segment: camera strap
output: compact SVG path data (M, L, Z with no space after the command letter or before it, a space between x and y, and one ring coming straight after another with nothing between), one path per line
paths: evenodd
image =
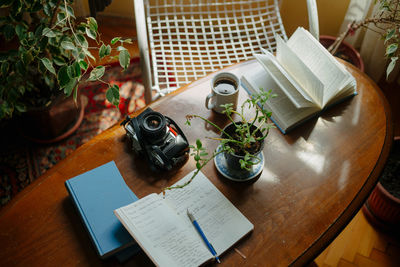
M133 127L135 133L137 137L137 139L141 148L144 153L142 154L144 154L147 161L150 161L150 158L147 152L145 143L143 141L143 137L140 130L139 123L137 118L133 118L131 121L131 123Z
M170 123L168 124L173 124L178 131L179 135L181 135L188 144L188 141L182 130L180 128L172 119L167 116L165 116L167 120Z

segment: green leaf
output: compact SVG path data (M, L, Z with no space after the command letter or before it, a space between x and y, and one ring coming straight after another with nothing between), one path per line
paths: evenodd
M97 22L93 17L89 17L87 20L87 22L89 26L90 30L94 31L96 34L98 31L98 27Z
M388 41L394 36L396 29L392 29L388 30L387 35L386 33L385 43Z
M50 29L46 27L46 29L45 27L42 33L42 35L50 38L56 37L56 34Z
M72 79L75 78L79 78L81 76L81 72L79 63L78 62L74 62L72 65L68 66L67 72L69 77Z
M386 78L388 78L390 74L393 70L395 66L398 59L398 57L393 57L392 56L391 61L388 66L386 72Z
M61 47L65 49L66 50L74 50L76 48L74 44L72 42L68 41L62 41L61 43Z
M122 37L116 37L111 40L111 44L113 45L118 42L121 38Z
M73 91L77 86L77 78L73 78L75 79L70 79L68 83L64 86L64 93L68 96L70 96Z
M394 43L390 44L388 47L387 45L386 51L386 55L390 55L396 51L398 47L398 44Z
M75 61L72 65L71 67L74 68L75 77L79 78L81 75L81 70L79 62L77 62Z
M64 88L65 86L71 82L71 80L69 76L68 75L68 66L62 66L58 72L57 77L58 83L59 81L60 88Z
M110 55L111 51L111 47L112 46L108 45L107 46L103 44L100 48L99 51L99 55L100 59L104 58L106 56Z
M64 58L58 56L54 56L53 58L53 62L58 66L64 66L66 63L64 59Z
M117 51L121 51L128 50L126 48L122 46L118 46L117 49Z
M46 68L48 70L55 75L56 75L56 72L51 61L47 58L42 58L41 61Z
M33 58L32 54L28 51L23 54L22 55L22 59L24 64L26 65L30 64L33 60Z
M26 36L26 31L25 27L20 24L19 24L17 25L16 26L15 31L20 40L25 38Z
M27 108L26 110L26 106L20 103L16 103L15 107L17 111L21 113L26 112Z
M105 45L103 43L99 50L99 55L100 59L101 59L106 56L106 53L107 49Z
M66 16L64 12L59 12L57 15L57 21L59 25L64 25L66 22Z
M88 49L84 48L83 49L83 50L86 56L87 56L93 60L96 61L96 59L91 53Z
M17 0L13 2L12 9L11 13L12 13L17 16L22 15L21 10L22 12L22 2L21 0L17 1Z
M89 77L88 81L94 81L101 78L104 74L105 70L105 67L103 66L98 66L92 70Z
M3 34L4 36L7 41L11 40L14 36L15 35L15 31L14 27L10 24L6 24L8 25L5 25L3 29L2 28Z
M88 63L85 61L83 60L79 62L79 64L81 68L82 69L86 71L88 68Z
M127 69L129 65L130 59L130 55L128 51L126 50L122 51L121 51L119 55L119 60L121 67L124 67L122 68Z
M71 6L67 6L67 11L68 15L74 18L75 18L74 11L72 7Z
M111 53L111 47L112 46L108 45L106 47L106 55L110 55Z
M94 40L96 40L97 34L97 33L89 28L86 28L86 35L90 38Z
M5 62L2 62L1 67L1 72L3 76L6 76L8 72L9 68L9 63L7 61L3 61Z
M51 17L52 11L51 7L50 5L46 3L45 5L44 3L44 7L43 9L46 16Z
M44 27L43 25L40 25L36 28L35 33L35 38L37 39L41 39L39 38L43 35L42 34Z
M77 36L78 41L77 43L83 47L86 48L88 48L88 43L86 39L83 35L79 34Z
M133 39L128 38L129 39L125 39L120 42L125 43L131 44L133 43L132 40Z
M106 97L109 102L116 106L119 104L119 89L118 85L112 85L114 86L110 86L106 92Z
M196 141L196 146L198 149L202 148L202 143L198 138Z

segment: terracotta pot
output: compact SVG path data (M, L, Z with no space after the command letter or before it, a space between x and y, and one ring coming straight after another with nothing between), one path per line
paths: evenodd
M399 180L398 173L399 169L398 165L400 160L400 141L395 139L390 157L383 172L381 180L374 189L365 203L363 207L363 211L368 220L373 224L384 230L392 231L397 230L400 234L400 200L397 193ZM385 187L389 188L389 192Z
M335 56L345 60L349 62L358 68L363 72L364 72L364 64L362 59L358 51L354 49L354 47L347 43L343 41L335 55ZM326 48L328 48L336 39L336 37L331 36L321 35L320 38L320 43Z
M84 110L80 96L79 94L77 104L72 97L66 97L61 93L49 106L45 107L31 108L21 116L18 127L21 135L32 141L39 143L54 143L66 138L75 132L82 122L84 115Z
M228 167L233 169L236 170L244 170L241 168L240 161L242 159L244 159L244 156L231 153L224 153ZM227 125L223 130L226 132L231 135L234 133L236 128L232 122L231 124ZM264 141L263 139L259 148L253 155L257 157L260 152L262 151L264 145ZM256 136L261 137L262 135L259 131ZM257 128L253 125L251 129L254 130ZM224 134L222 134L223 139L224 138ZM253 160L250 161L254 162Z
M396 198L392 195L379 183L378 183L369 197L363 207L363 211L368 220L373 224L384 230L389 230L387 231L395 230L399 231L400 219L400 199Z

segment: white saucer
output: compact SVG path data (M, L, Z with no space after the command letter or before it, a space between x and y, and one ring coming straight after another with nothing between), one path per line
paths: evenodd
M255 178L262 172L264 165L264 156L262 151L260 154L259 152L258 158L260 159L260 163L257 164L252 166L250 171L244 170L234 170L230 168L228 168L227 164L226 159L223 152L219 154L214 158L214 162L218 172L226 178L235 181L242 182L251 180ZM216 152L219 152L222 146L218 146Z

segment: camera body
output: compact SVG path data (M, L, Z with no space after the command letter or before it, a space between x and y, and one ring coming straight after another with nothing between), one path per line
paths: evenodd
M177 164L183 161L187 158L189 151L189 144L185 136L177 124L170 118L152 110L151 108L148 108L136 117L130 118L129 116L120 124L125 127L126 133L132 144L132 150L141 155L144 155L152 170L170 170Z

